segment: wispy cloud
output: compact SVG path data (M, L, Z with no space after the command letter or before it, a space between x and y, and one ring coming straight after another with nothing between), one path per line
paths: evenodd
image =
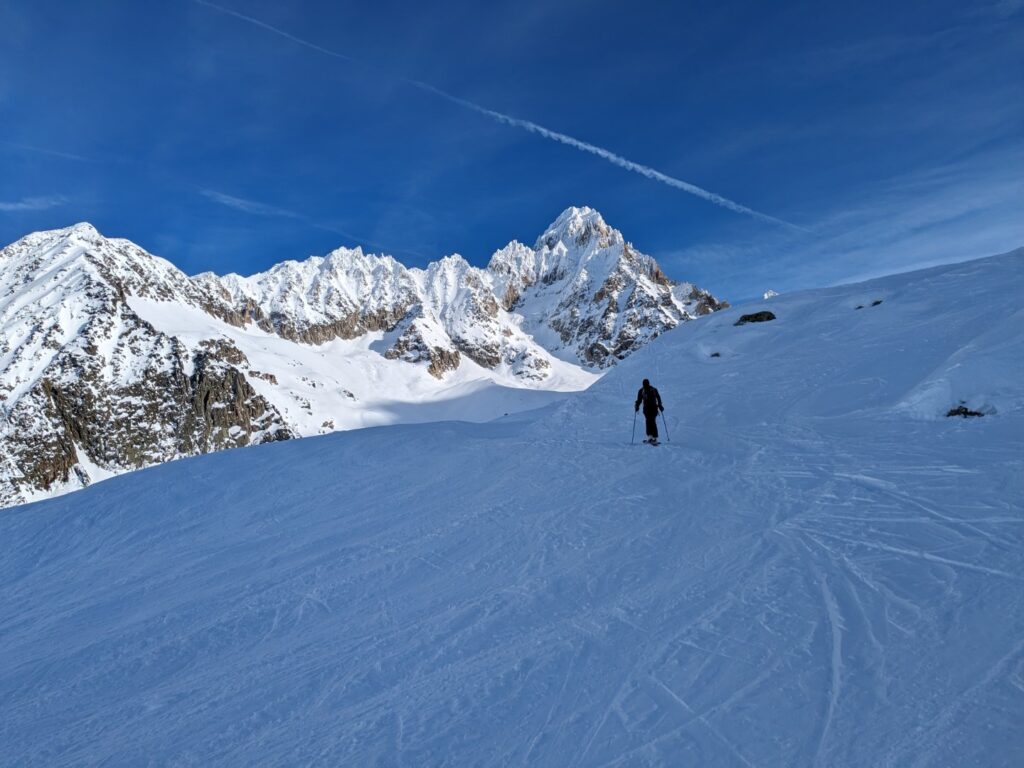
M520 129L598 157L616 166L695 196L732 211L790 229L802 229L790 223L743 205L721 195L664 173L652 167L632 161L610 150L548 128L532 121L511 116L449 93L426 82L408 78L399 78L402 82L454 104L508 126ZM194 0L196 3L246 22L322 54L363 66L367 65L341 53L316 44L255 18L204 0Z
M234 196L210 189L203 189L199 192L205 197L224 206L253 215L298 219L305 219L306 217L299 213L259 202Z
M64 205L68 202L66 197L59 195L54 196L26 197L14 202L0 201L0 212L16 212L39 211L46 210Z
M75 154L54 149L41 147L3 140L0 140L0 146L13 150L45 155L86 163L91 163L96 162L94 159Z
M354 243L370 247L383 252L387 250L385 246L381 244L356 235L331 223L326 223L313 219L306 214L257 201L239 197L208 188L201 188L200 194L210 200L224 206L243 213L256 216L287 219L298 221L317 229L339 235L346 238ZM415 255L421 255L413 251L409 251Z
M982 6L984 10L1000 18L1007 18L1024 10L1024 0L999 0L986 6Z

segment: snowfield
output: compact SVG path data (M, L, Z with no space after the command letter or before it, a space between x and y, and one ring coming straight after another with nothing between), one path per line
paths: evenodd
M398 333L371 332L353 340L335 339L319 345L298 344L252 326L236 328L197 309L132 296L127 302L136 315L193 348L204 339L227 339L247 357L253 371L273 372L273 383L254 375L248 380L255 390L275 406L299 434L310 435L344 429L459 418L468 421L488 421L505 413L540 407L561 398L562 393L585 389L601 375L553 358L543 390L530 382L520 382L502 366L492 372L467 359L441 383L425 373L421 366L399 365L381 355L388 345L384 339ZM328 415L330 427L321 426Z
M0 516L0 762L5 765L760 766L1020 766L1024 754L1024 248L1011 254L848 286L771 298L687 323L631 356L586 391L543 408L481 424L455 422L379 427L208 455L113 478L76 494L8 510ZM657 447L630 445L633 397L646 375L663 394L670 440ZM741 315L770 308L777 320L734 326ZM961 403L982 417L945 417Z

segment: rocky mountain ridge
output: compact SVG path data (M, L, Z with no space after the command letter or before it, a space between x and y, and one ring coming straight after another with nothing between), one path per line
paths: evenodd
M284 262L253 276L202 274L192 277L127 240L103 238L90 224L31 234L0 251L0 506L81 487L110 475L188 455L364 425L419 419L407 406L474 395L489 386L495 393L477 417L495 416L518 407L507 394L583 389L597 373L674 326L724 305L704 290L668 279L653 259L640 253L590 208L569 208L541 235L533 249L515 241L495 253L482 270L453 254L418 270L359 248L341 248L324 257Z

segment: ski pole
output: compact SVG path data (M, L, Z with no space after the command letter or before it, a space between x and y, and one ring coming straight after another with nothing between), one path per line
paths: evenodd
M669 432L668 431L667 426L667 422L664 416L664 412L662 411L661 410L661 414L666 435L666 441L670 442Z
M634 413L633 430L631 438L631 444L635 444L635 428L637 412L635 411Z

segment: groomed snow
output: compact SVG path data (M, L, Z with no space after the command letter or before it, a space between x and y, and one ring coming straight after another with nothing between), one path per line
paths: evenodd
M732 325L761 304L724 311L682 326L626 360L589 389L543 409L482 424L442 423L375 428L200 457L121 476L75 494L0 514L0 744L5 765L126 765L955 766L1018 766L1024 754L1024 260L1022 252L845 287L771 298L775 322ZM630 446L633 397L645 375L662 391L670 443ZM944 417L960 400L987 415L972 419Z

